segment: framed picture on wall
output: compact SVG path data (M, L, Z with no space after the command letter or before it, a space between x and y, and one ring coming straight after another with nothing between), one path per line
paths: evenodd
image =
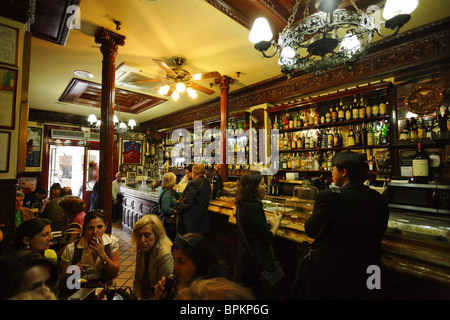
M0 153L0 172L9 172L9 166L10 150L11 134L10 132L6 132L0 131L0 150L4 151Z
M134 164L138 165L141 164L142 154L142 141L136 140L125 140L124 138L122 148L122 164Z
M40 163L41 157L42 135L42 127L28 127L27 138L27 150L26 163L26 167L41 167L41 161Z
M0 118L0 128L9 129L14 129L15 119L15 108L16 96L17 76L17 72L16 70L0 67L0 111L1 109Z
M18 45L19 41L18 40L19 30L5 25L0 24L0 39L3 39L0 42L0 63L10 65L18 68Z

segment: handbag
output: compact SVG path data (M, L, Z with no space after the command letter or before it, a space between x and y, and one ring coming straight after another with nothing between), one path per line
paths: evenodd
M268 289L267 286L272 287L272 288L282 280L285 276L284 271L279 261L275 260L274 261L275 268L274 271L269 271L263 270L259 267L255 256L249 244L241 227L239 215L239 209L238 207L236 216L237 216L239 230L248 251L256 267L256 270L261 277L263 289L265 288Z

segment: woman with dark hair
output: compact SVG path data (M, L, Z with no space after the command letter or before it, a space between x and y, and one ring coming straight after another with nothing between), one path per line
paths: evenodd
M55 289L58 281L58 269L55 263L41 254L37 252L20 250L4 256L0 258L0 300L9 299L18 294L33 290L39 287L48 287L52 290Z
M82 272L82 278L90 282L102 282L117 277L119 270L119 249L118 238L114 236L104 233L106 232L107 220L103 210L97 209L88 212L85 217L83 228L83 234L81 238L67 246L61 256L61 265L63 272L71 265L75 265L79 266Z
M29 220L25 221L15 230L12 245L14 250L18 251L21 250L28 250L41 253L43 255L48 258L57 261L56 251L49 249L52 238L50 225L51 221L47 219L43 218L34 218Z
M270 296L264 296L259 273L255 271L256 269L270 272L275 270L276 266L274 257L271 246L274 237L279 229L282 217L281 213L275 212L273 217L272 226L269 227L263 208L262 201L264 199L266 191L266 185L262 176L258 171L250 171L242 176L238 185L236 192L236 202L237 208L236 217L238 225L245 237L253 253L249 252L241 232L239 232L239 246L238 259L240 282L244 286L252 288L253 292L257 298L274 298Z
M174 260L173 271L177 276L178 285L175 293L180 290L189 286L194 280L202 278L213 278L218 277L231 279L230 273L220 262L218 256L204 236L200 234L193 233L189 233L182 236L177 235L172 247L172 253ZM164 276L155 287L155 293L156 297L160 297L164 289L166 279Z

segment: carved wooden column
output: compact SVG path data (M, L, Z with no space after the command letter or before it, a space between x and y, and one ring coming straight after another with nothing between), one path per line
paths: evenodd
M229 85L235 81L233 79L227 76L222 76L219 78L215 79L215 83L220 85L221 94L220 107L220 120L221 138L220 143L221 149L220 158L220 174L224 182L228 181L227 153L227 141L226 136L228 121L228 99Z
M103 56L102 67L102 85L101 108L100 149L99 184L99 208L105 209L108 221L108 228L107 232L111 232L112 212L112 183L115 178L114 174L117 168L113 168L113 156L114 150L113 146L114 138L114 126L113 121L115 93L115 60L119 45L123 46L125 37L101 27L95 36L95 42L101 45L100 49Z

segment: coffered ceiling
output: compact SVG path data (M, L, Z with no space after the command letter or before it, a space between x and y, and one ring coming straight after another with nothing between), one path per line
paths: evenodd
M248 40L249 30L254 19L259 16L267 16L276 34L283 29L295 0L97 0L80 0L80 22L68 34L63 45L33 36L31 48L31 63L29 97L30 108L86 116L93 113L100 117L96 85L101 84L102 56L99 46L94 42L94 35L99 27L105 27L126 37L124 46L119 47L116 59L117 88L131 93L132 98L145 100L145 95L154 102L134 112L127 112L125 107L121 113L123 120L134 118L139 123L212 99L219 99L220 91L213 79L197 80L198 84L214 91L211 95L198 91L196 100L183 93L177 102L158 93L158 89L164 82L133 83L125 80L124 72L130 72L134 80L165 78L166 73L153 59L161 60L171 67L175 66L173 59L177 57L185 58L183 68L192 74L215 71L235 79L234 83L230 85L230 92L281 74L276 58L264 59ZM450 9L450 0L420 0L419 6L413 14L411 20L401 31L405 31L448 16ZM61 101L68 89L76 83L83 83L87 81L92 82L89 94L96 103L81 103L81 93L76 99ZM385 1L355 0L362 11L372 4L383 5ZM93 73L92 79L83 79L73 73L76 69ZM310 14L315 11L314 0L310 0ZM350 0L344 0L342 6L350 6ZM302 17L303 9L300 5L298 18ZM120 22L120 30L116 30L117 25L114 20ZM123 97L116 93L116 99Z

